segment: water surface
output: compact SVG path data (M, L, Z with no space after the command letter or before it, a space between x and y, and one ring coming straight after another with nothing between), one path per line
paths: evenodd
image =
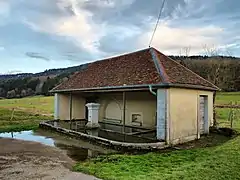
M68 156L77 161L82 161L88 158L97 156L103 154L105 154L114 153L115 151L103 148L104 147L97 146L81 140L67 137L56 133L54 133L47 131L42 130L39 130L35 131L24 131L18 132L4 133L0 133L0 137L7 138L11 138L23 140L39 142L46 145L56 147L61 149L65 151Z

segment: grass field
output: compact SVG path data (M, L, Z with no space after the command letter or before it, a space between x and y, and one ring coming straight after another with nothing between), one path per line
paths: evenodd
M52 119L53 110L54 106L53 105L54 101L53 97L47 97L37 96L35 97L31 97L19 99L1 99L0 102L0 132L20 131L25 130L30 130L35 129L37 128L40 121ZM12 114L14 108L14 112L12 121L10 121Z
M148 180L155 179L153 180L178 179L197 180L199 179L210 180L240 179L240 138L239 136L233 139L229 139L225 137L210 139L209 143L202 142L207 146L217 140L216 146L184 150L180 150L171 152L159 153L150 153L142 155L118 155L102 156L83 162L78 163L74 168L75 171L85 172L107 180ZM19 130L36 128L39 121L50 118L52 118L53 108L53 97L34 97L29 98L6 100L0 100L0 131ZM216 101L217 104L228 104L232 101L236 101L240 104L240 92L236 93L218 93ZM229 109L217 109L217 117L219 122L227 124ZM9 121L12 107L16 109L13 121ZM234 122L234 127L240 131L240 118L239 120ZM38 114L45 114L49 116L43 116Z
M21 130L30 130L38 128L38 125L40 121L51 119L51 118L52 117L35 114L19 111L15 111L13 117L11 121L12 112L11 110L5 109L0 109L0 132L23 131Z
M219 92L221 93L217 93L216 100L216 104L229 104L231 102L235 102L239 104L240 104L240 92Z
M218 93L216 97L216 104L220 105L223 104L228 104L232 103L234 104L236 103L240 105L240 92L220 92L222 93ZM217 120L219 124L219 126L228 127L230 127L230 121L228 121L229 116L231 109L229 108L218 108L217 110L216 108L217 114ZM233 122L233 128L238 129L240 132L240 109L236 109L234 110L233 110L235 114L235 118Z
M47 97L41 96L36 96L34 97L30 97L18 99L4 99L0 100L0 109L2 109L2 108L11 110L13 108L20 111L27 112L34 114L38 114L51 116L53 114L54 108L54 97L52 96Z
M74 168L74 170L91 174L106 180L129 180L127 179L136 180L177 180L181 179L188 180L224 180L228 179L235 180L239 179L240 175L239 167L240 169L240 138L238 137L218 146L187 150L181 150L165 153L150 153L142 155L121 155L101 156L82 163L78 163Z

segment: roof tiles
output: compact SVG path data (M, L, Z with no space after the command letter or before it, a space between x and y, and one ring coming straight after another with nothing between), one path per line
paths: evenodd
M56 91L77 90L86 89L104 88L111 87L127 86L136 85L171 84L198 85L215 89L218 88L212 84L178 63L152 48L148 48L143 50L127 54L98 61L88 64L87 68L81 71L74 74L68 81L64 82L53 89L53 92ZM158 67L161 69L156 68L156 61L154 62L153 56L152 52L154 52L157 59ZM163 77L159 71L165 72Z

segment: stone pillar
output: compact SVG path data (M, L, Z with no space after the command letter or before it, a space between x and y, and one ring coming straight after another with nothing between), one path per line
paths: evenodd
M169 126L168 117L168 112L169 110L168 105L168 101L167 94L168 90L164 89L158 89L157 92L157 139L160 140L165 140L167 143L169 140L169 133L168 124Z
M53 94L55 95L54 98L54 119L57 120L59 119L59 102L60 104L59 99L59 94L57 93Z
M99 120L99 112L100 104L96 103L90 103L86 104L86 105L88 109L88 123L86 125L87 128L99 128L100 126L98 122Z

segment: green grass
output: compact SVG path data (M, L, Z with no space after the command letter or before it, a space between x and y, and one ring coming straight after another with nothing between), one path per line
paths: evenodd
M216 111L217 117L217 121L220 127L231 127L231 123L229 119L229 115L231 110L230 108L217 108ZM233 109L234 113L235 113L235 117L233 121L232 127L235 129L240 131L240 109Z
M173 180L178 179L197 180L201 179L210 180L240 179L240 138L239 136L228 141L214 138L209 142L202 141L207 146L215 141L221 141L221 142L212 147L208 147L170 152L166 153L150 153L142 155L118 155L102 156L79 163L74 166L74 171L85 172L83 173L91 174L106 180L151 180L151 179L158 180L162 180L169 179ZM240 92L236 93L217 93L217 104L228 104L232 101L240 101ZM217 118L221 126L229 126L230 122L227 121L229 112L229 109L217 109ZM234 121L233 127L240 132L240 111L236 112L238 120ZM223 139L227 137L219 137Z
M217 93L216 100L216 104L230 104L231 102L240 104L240 92L219 92L221 93ZM224 127L230 127L231 122L227 119L229 119L229 115L231 110L230 108L218 108L216 109L217 115L217 120L219 124L219 126ZM234 128L240 131L240 109L235 109L234 108L235 118L233 122L233 128Z
M15 109L20 111L27 112L35 114L50 115L52 115L54 110L54 97L52 96L46 97L40 96L36 96L34 97L30 97L18 99L1 99L0 102L0 109L4 108L5 109L10 109L15 108Z
M33 114L25 112L19 111L15 111L12 120L9 119L11 119L12 111L7 109L0 109L0 132L23 131L21 130L30 130L38 128L38 125L40 121L52 119L52 117L40 115L38 114Z
M217 92L216 100L216 104L228 104L232 101L233 102L238 102L236 103L240 104L240 92L219 92L218 94Z
M188 150L182 150L165 153L150 153L143 155L120 155L102 156L82 163L78 163L74 168L74 170L91 174L106 180L125 180L129 179L134 180L146 180L150 179L159 180L172 179L170 180L178 179L199 180L197 179L212 180L239 179L240 175L239 167L240 169L240 138L238 137L218 146Z

